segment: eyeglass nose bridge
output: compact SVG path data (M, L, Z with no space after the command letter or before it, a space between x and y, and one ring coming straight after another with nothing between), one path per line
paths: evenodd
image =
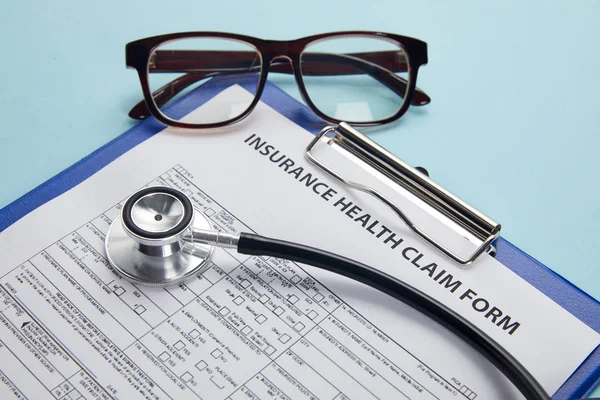
M267 69L267 72L265 78L265 82L269 73L281 73L287 75L293 75L299 90L301 96L305 103L310 105L311 103L303 83L301 75L300 58L299 53L290 50L286 47L281 49L284 52L272 52L267 54L263 60L263 62Z
M267 60L269 72L277 72L282 73L295 74L296 67L294 58L288 54L271 54Z
M286 54L279 54L275 55L272 55L269 62L272 64L277 61L283 60L287 60L291 65L293 62L293 61L290 55Z
M281 40L269 40L264 42L263 54L264 60L262 61L270 65L282 65L287 64L291 68L286 71L287 73L292 72L297 69L300 57L299 55L305 46L304 42L297 40L293 41ZM289 62L284 63L285 59Z
M299 55L291 49L286 42L271 42L270 45L277 44L275 51L270 51L266 54L263 55L263 64L267 69L267 73L281 73L294 76L297 84L301 86L300 68L299 61Z

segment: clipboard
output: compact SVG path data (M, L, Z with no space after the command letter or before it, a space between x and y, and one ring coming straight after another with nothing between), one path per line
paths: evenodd
M410 167L369 140L363 141L347 124L334 128L326 128L325 123L312 114L309 109L272 84L267 83L261 100L287 118L315 135L315 140L307 147L307 158L311 159L311 150L320 138L330 133L337 135L331 138L348 151L367 161L376 168L391 175L395 182L409 188L434 209L451 219L461 229L471 233L475 240L479 240L477 250L467 258L454 255L450 249L437 248L458 263L467 264L484 252L492 253L500 262L590 327L600 334L600 303L560 276L503 238L498 236L499 225L441 188L417 170ZM0 233L28 213L80 183L129 150L162 130L164 126L150 117L7 206L0 210ZM597 347L552 397L558 399L568 399L584 397L600 383L600 347ZM205 83L200 89L191 92L170 106L170 114L181 118L213 97L232 84L238 84L249 91L253 89L253 83L240 81L238 77L221 77ZM425 231L420 236L435 246L435 238ZM319 160L313 157L314 162Z

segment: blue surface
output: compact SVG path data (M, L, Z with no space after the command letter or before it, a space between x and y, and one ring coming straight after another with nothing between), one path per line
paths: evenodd
M600 295L600 271L592 248L599 217L596 155L600 142L598 52L600 3L590 1L546 3L506 1L501 3L412 1L366 2L304 2L292 5L286 3L226 2L115 2L89 3L66 1L39 4L25 1L5 5L0 16L0 43L2 47L0 102L4 126L0 134L0 178L4 185L0 198L1 208L134 125L125 114L141 95L136 74L124 68L124 43L153 34L189 30L222 30L272 38L292 38L319 32L346 29L367 29L387 31L417 37L429 43L429 64L421 69L418 85L432 97L432 103L424 108L412 108L402 120L390 126L371 130L372 138L411 164L427 166L435 180L503 224L502 235L598 299Z

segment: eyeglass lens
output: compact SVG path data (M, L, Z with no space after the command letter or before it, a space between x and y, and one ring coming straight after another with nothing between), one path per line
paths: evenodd
M402 106L407 93L408 69L408 61L405 51L395 42L381 38L348 36L321 40L308 45L301 55L300 62L302 77L308 96L316 108L329 117L348 122L370 122L385 119L394 115Z
M257 89L261 71L262 62L260 54L252 45L229 39L205 37L201 38L188 38L173 40L162 44L155 49L151 55L148 67L148 82L152 93L159 91L155 96L155 103L163 115L170 119L176 119L177 112L171 105L217 75L222 78L231 78L233 82L238 81L251 82L246 87L254 87L253 96L247 96L236 98L236 102L211 102L205 107L201 108L202 112L194 115L194 122L202 124L219 123L235 118L243 114L250 106ZM168 84L167 95L171 98L164 104L156 99L160 94L160 90ZM171 97L172 92L176 92L175 96Z

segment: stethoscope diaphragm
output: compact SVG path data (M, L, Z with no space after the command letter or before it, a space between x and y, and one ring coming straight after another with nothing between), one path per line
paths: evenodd
M213 227L205 215L195 210L187 196L177 190L165 187L152 187L138 191L125 202L121 214L111 225L106 236L105 245L107 259L116 272L135 283L147 286L162 287L180 284L202 272L207 266L215 245L194 241L193 231L212 231Z

